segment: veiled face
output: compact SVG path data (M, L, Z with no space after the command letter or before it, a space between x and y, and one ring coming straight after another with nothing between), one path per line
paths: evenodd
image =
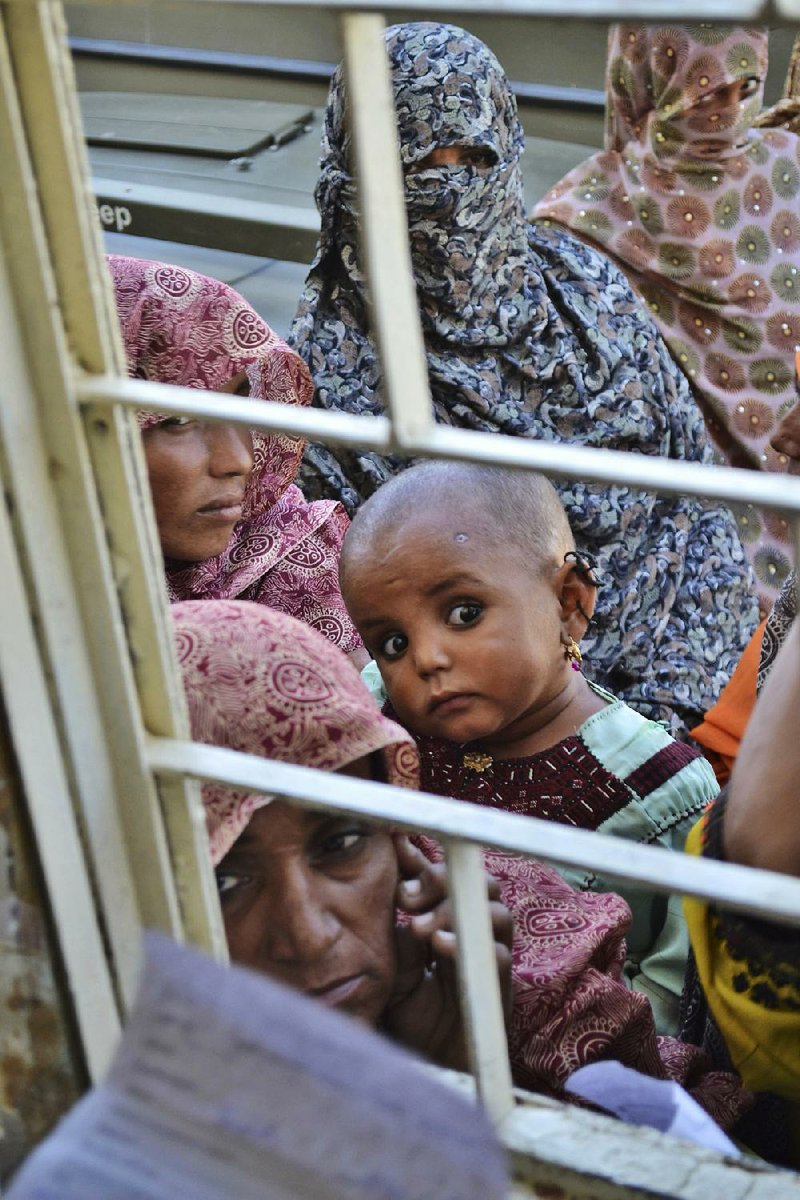
M746 141L753 119L761 107L768 60L768 36L763 28L664 25L622 24L610 28L607 74L607 147L620 151L629 143L640 143L659 160L722 160L737 154Z
M427 154L459 146L491 150L494 162L516 163L525 144L514 95L504 72L493 52L477 37L456 26L422 20L389 26L385 33L403 166L408 170L420 170ZM348 122L343 70L339 67L334 75L325 116L325 156L336 169L350 170L352 145Z
M761 82L758 77L751 76L735 80L698 100L692 122L702 135L693 141L692 150L696 157L713 159L726 150L728 138L723 136L724 131L741 128L745 102L749 100L758 92Z
M360 819L339 814L305 812L277 800L255 812L247 827L215 870L231 960L266 974L370 1025L376 1025L393 991L396 969L394 921L398 868L392 836ZM342 773L363 774L355 764Z
M412 169L423 170L445 165L458 166L472 166L482 168L489 168L496 162L496 157L492 151L478 147L473 147L461 145L443 146L433 150Z
M456 26L431 22L412 22L387 28L386 35L403 163L406 168L421 169L426 156L460 148L492 154L490 164L515 161L521 152L524 142L514 96L502 67L490 49L475 36ZM455 162L453 158L443 158L438 163Z

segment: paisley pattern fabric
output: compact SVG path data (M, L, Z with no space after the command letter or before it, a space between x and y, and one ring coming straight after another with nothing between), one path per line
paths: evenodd
M430 736L416 736L423 791L459 798L487 807L593 830L640 844L653 844L680 853L691 825L719 791L708 763L694 749L671 738L661 726L646 719L606 693L600 692L608 705L588 718L572 735L546 750L521 758L493 759L479 770L469 767L464 747ZM632 920L626 934L625 975L632 987L648 996L659 1033L676 1033L688 950L688 937L678 898L668 898L641 884L629 884L572 867L559 871L574 886L594 892L616 892L631 908ZM389 703L383 713L396 720Z
M523 857L487 850L484 856L486 870L500 883L500 897L515 919L512 964L514 1002L509 1029L509 1047L514 1080L519 1086L565 1099L563 1088L571 1072L591 1062L614 1059L654 1077L672 1079L682 1084L724 1129L732 1128L752 1103L734 1072L710 1070L706 1054L669 1036L657 1036L650 1003L644 993L630 990L623 980L630 912L621 896L580 892L569 886L552 867ZM422 835L413 839L432 862L443 858L439 845Z
M321 631L346 653L362 645L343 604L338 585L338 556L349 521L341 506L332 502L307 503L294 483L304 446L303 440L253 431L254 465L246 487L242 517L224 554L190 565L166 562L166 577L170 600L242 597L289 612ZM305 365L236 292L219 281L167 264L110 255L108 259L131 377L216 391L243 370L247 373L251 398L300 405L311 403L313 387ZM139 425L144 431L166 419L164 413L140 412Z
M618 896L580 893L570 889L553 870L537 863L489 852L485 859L487 870L501 881L501 898L514 915L514 1004L509 1031L509 1045L516 1084L557 1095L572 1072L588 1063L612 1058L654 1077L679 1081L723 1128L732 1128L751 1102L734 1073L709 1070L706 1055L674 1038L656 1036L650 1004L642 993L629 990L621 981L625 950L621 919L624 902Z
M533 211L534 219L567 227L612 254L645 298L674 358L690 382L721 453L731 465L785 472L788 461L768 445L785 408L795 402L794 352L800 341L800 137L784 130L750 130L762 103L768 53L767 30L715 26L661 27L622 24L611 27L606 82L607 105L605 151L591 157L557 183ZM791 567L791 536L785 520L773 513L760 513L749 506L739 513L739 531L757 575L764 611L768 611ZM753 93L739 103L727 89L750 79Z
M786 581L766 623L761 645L761 652L757 675L757 691L760 691L764 684L780 648L788 634L797 612L797 576L793 572Z
M514 855L487 851L485 866L500 882L501 897L514 917L513 967L514 1001L509 1043L513 1074L519 1084L558 1096L573 1069L609 1056L661 1078L674 1078L687 1085L720 1123L728 1128L749 1102L733 1074L708 1071L704 1054L669 1038L657 1038L647 998L629 990L621 980L630 910L619 896L584 894L571 888L552 868ZM194 736L198 740L292 763L334 771L366 754L380 751L389 783L413 787L418 784L418 757L413 741L404 730L381 714L352 665L318 634L288 616L240 601L184 602L173 606L176 642ZM272 799L206 783L203 792L213 860L218 863L246 826L255 811ZM441 847L426 837L415 838L432 861L442 860Z
M388 783L414 787L418 781L418 756L410 735L378 712L355 668L316 631L289 616L253 603L234 601L187 601L172 605L176 645L189 711L192 733L196 740L286 762L333 771L377 750L381 754ZM253 813L273 799L207 781L202 791L213 862L218 864L248 824Z
M622 275L607 259L566 233L532 227L526 220L519 160L524 141L513 95L498 61L478 39L453 26L423 22L386 30L404 168L409 231L436 420L461 427L695 461L711 461L702 415L655 329ZM633 488L557 482L579 549L595 554L604 584L592 626L583 642L587 675L647 715L667 722L675 733L697 723L727 681L756 623L756 605L735 524L728 508L687 498L655 497ZM316 405L349 412L380 413L385 409L377 352L369 334L366 291L356 243L358 213L352 176L342 73L336 72L327 109L317 199L321 215L321 239L293 327L291 340L312 371ZM352 510L405 463L395 457L311 445L301 473L306 494L335 496ZM494 165L413 169L436 146L467 144L493 157Z

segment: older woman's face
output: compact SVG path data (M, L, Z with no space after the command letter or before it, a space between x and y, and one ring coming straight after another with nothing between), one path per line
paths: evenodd
M159 536L165 558L183 562L196 562L211 558L224 551L241 516L246 484L253 466L253 446L250 431L232 424L214 424L191 418L174 417L146 430L142 436ZM219 390L246 395L247 378L242 372Z
M390 835L350 816L304 812L282 802L274 802L255 812L248 826L215 871L231 960L259 971L374 1026L384 1010L394 987L396 968L394 917L398 870L394 845Z

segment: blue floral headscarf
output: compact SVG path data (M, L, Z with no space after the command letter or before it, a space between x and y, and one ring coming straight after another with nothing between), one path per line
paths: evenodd
M497 59L479 39L452 25L423 22L393 26L386 30L405 180L410 242L436 420L461 427L696 461L712 461L702 416L654 327L622 275L606 258L561 231L538 229L526 222L520 159L525 144L513 94ZM756 602L733 519L727 508L688 498L663 498L632 489L567 482L557 485L579 547L595 554L604 583L595 619L583 644L587 674L649 715L667 720L676 732L699 719L720 693L756 624ZM366 286L359 262L357 200L351 170L342 68L334 75L327 109L317 196L322 232L289 340L311 368L319 407L362 414L384 412L380 367L369 329ZM407 460L394 456L312 445L308 448L300 480L307 495L340 498L351 512ZM463 144L486 152L487 165L418 167L433 148Z

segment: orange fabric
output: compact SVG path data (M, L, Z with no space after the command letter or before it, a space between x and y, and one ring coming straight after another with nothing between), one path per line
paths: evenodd
M751 638L728 684L722 692L718 701L708 712L703 722L689 732L691 737L702 747L711 763L720 786L724 785L728 780L739 749L739 745L756 700L756 685L763 633L766 621L762 621Z

